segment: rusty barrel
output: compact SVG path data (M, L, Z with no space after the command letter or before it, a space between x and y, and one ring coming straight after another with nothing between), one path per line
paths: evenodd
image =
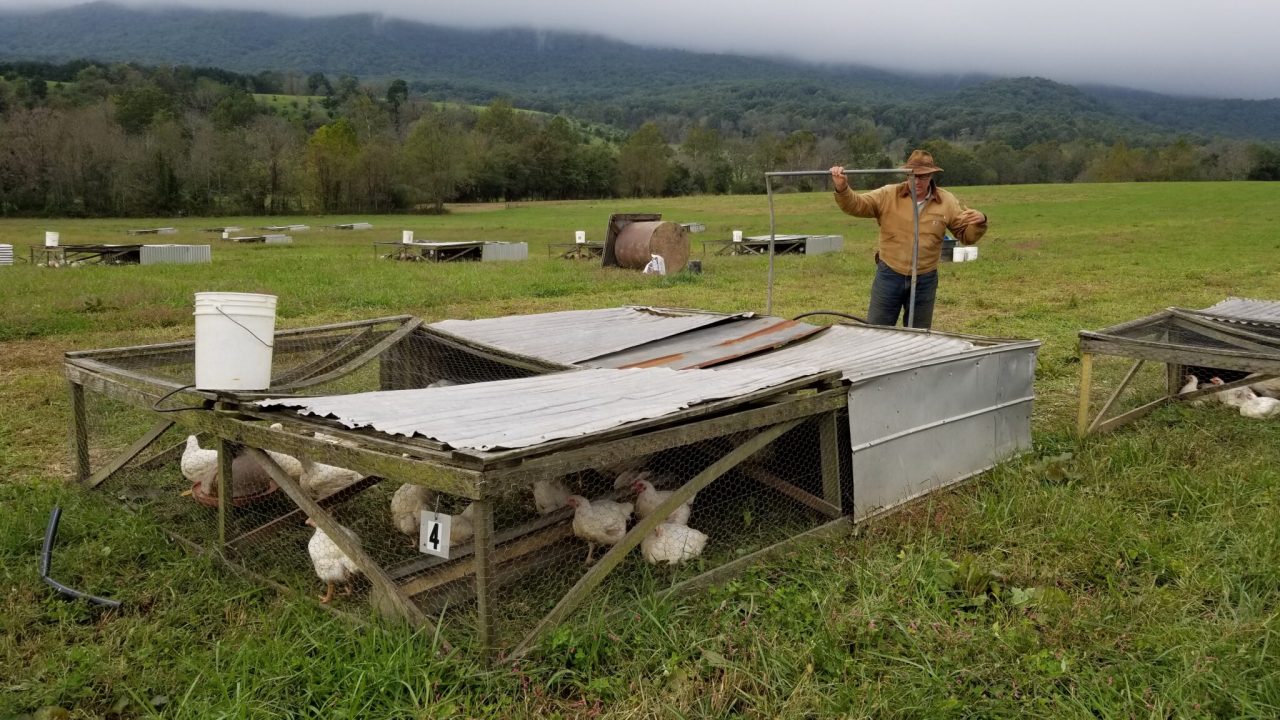
M631 269L643 269L649 262L652 255L660 255L664 260L667 274L681 271L689 261L690 243L685 229L679 223L663 221L632 222L622 228L617 235L614 246L615 259L620 267Z

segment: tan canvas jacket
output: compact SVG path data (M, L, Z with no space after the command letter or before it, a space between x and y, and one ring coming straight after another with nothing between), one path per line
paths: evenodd
M910 275L913 238L913 211L909 188L905 182L886 186L864 193L855 193L850 189L835 193L835 199L842 211L853 216L878 219L879 227L878 252L880 257L891 269L903 275ZM986 222L959 228L954 225L966 208L953 194L935 185L930 199L920 211L920 240L917 273L922 274L935 270L940 260L943 237L948 230L961 244L970 245L977 243L987 230Z

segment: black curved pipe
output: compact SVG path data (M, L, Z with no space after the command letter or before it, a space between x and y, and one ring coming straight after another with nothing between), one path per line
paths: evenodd
M842 312L829 310L815 310L798 315L792 318L793 321L797 321L803 318L816 315L832 315L841 317L864 324L870 324L863 318Z
M110 608L119 608L121 603L116 601L87 594L68 587L51 578L49 574L52 558L52 550L61 514L60 506L54 506L46 531L39 568L41 578L52 587L61 595L69 599L84 599L92 604Z

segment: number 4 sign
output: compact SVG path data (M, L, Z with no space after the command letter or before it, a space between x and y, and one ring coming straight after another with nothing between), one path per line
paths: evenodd
M419 547L420 552L448 559L450 550L450 535L452 520L451 515L423 510L421 516Z

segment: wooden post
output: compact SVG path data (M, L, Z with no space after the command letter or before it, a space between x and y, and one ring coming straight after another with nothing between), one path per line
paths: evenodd
M495 623L497 578L493 516L493 502L486 500L477 500L472 503L475 507L474 562L480 649L487 660L492 660L496 651Z
M232 456L233 444L226 440L220 438L217 444L218 450L218 462L217 466L218 480L218 539L220 552L226 547L227 539L227 516L234 497L234 483L232 467Z
M842 508L842 496L840 484L840 454L838 432L837 412L833 410L818 418L821 460L821 469L824 499L829 503L837 508Z
M69 382L72 418L71 437L71 459L76 481L82 483L88 480L90 473L87 420L84 389L83 385L75 382Z
M1086 436L1089 428L1089 408L1092 377L1092 353L1081 353L1081 368L1080 391L1077 425L1078 436L1082 438Z

